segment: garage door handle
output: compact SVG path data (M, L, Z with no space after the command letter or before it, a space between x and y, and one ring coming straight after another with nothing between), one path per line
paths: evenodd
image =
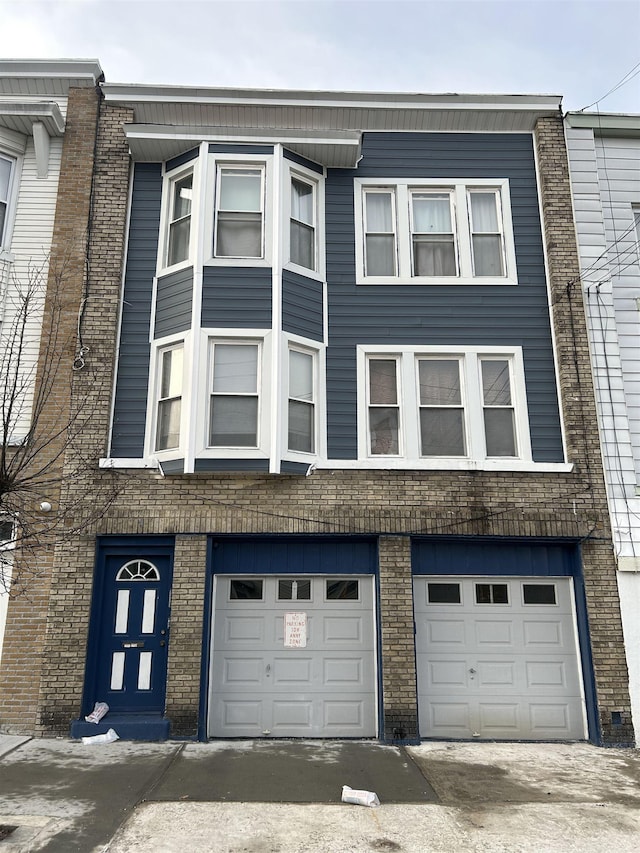
M476 670L474 668L470 668L469 671L470 674L476 674Z
M265 671L267 676L269 676L270 675L271 667L269 664L266 667Z

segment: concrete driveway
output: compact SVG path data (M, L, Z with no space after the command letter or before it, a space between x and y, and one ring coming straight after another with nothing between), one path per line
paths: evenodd
M370 851L404 851L410 853L477 851L601 853L608 850L624 853L640 850L640 754L634 750L605 750L583 744L428 743L408 748L384 746L374 742L280 741L138 744L120 742L98 747L65 740L13 740L0 761L0 827L14 827L0 844L1 853L81 851L85 853L278 853ZM342 784L377 792L382 804L374 809L340 803ZM10 744L0 736L0 756Z

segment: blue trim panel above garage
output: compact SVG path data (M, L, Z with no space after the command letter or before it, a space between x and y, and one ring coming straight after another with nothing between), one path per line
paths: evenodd
M377 569L377 544L375 539L355 537L295 537L291 536L271 537L252 537L214 536L211 540L211 556L210 563L213 573L224 574L318 574L322 575L375 574Z
M205 328L271 328L272 306L272 269L264 267L227 267L205 266L203 273L203 288L201 318L201 326Z
M150 356L149 331L150 327L153 284L156 267L160 221L162 182L161 166L157 164L137 163L134 169L133 186L124 291L124 306L121 327L110 456L134 458L143 456Z
M190 329L191 325L194 278L192 267L188 267L177 272L158 278L157 285L156 308L154 335L155 339Z
M284 331L312 339L319 342L323 342L323 282L289 271L284 269L282 276L282 326Z
M557 394L532 135L528 134L366 133L363 139L363 156L356 170L329 170L326 182L326 237L329 331L327 370L328 454L331 459L357 459L356 345L519 346L523 347L533 458L536 462L564 462ZM518 277L518 285L355 285L354 182L355 178L397 179L416 178L458 179L491 178L509 180Z
M430 537L426 539L416 538L412 540L412 570L414 574L424 575L535 576L573 576L580 571L580 557L578 545L574 542L531 541L496 539L466 539Z

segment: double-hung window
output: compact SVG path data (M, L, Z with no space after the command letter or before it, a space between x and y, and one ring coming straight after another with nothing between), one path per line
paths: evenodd
M214 251L215 258L264 258L264 166L248 166L240 165L218 165L216 185Z
M256 342L226 342L212 341L210 345L210 386L208 446L214 448L245 447L255 448L259 446L260 343Z
M190 252L191 220L193 193L193 173L189 173L171 182L171 192L167 248L167 265L169 266L179 263L188 259Z
M5 246L5 240L8 228L9 212L9 206L14 165L14 161L10 158L0 155L0 248Z
M316 188L313 183L292 175L291 180L290 240L290 262L310 270L315 270L317 265L316 260Z
M371 357L368 361L367 394L368 418L368 443L369 453L374 456L383 455L397 455L401 453L400 440L400 407L398 373L398 360L394 358Z
M288 450L306 453L315 453L316 431L316 420L315 359L314 354L297 349L290 348L289 353L288 431Z
M356 279L359 284L389 284L394 282L409 284L516 284L517 278L508 180L483 179L442 181L430 179L412 179L380 182L372 178L357 178L355 183L356 239Z
M163 349L159 352L158 375L158 391L156 425L155 451L162 451L174 449L180 445L180 429L182 406L183 380L183 357L184 349L182 344Z
M522 353L519 348L483 348L444 352L435 347L370 350L360 347L358 353L360 367L359 404L363 413L360 432L360 458L391 457L425 463L429 460L458 460L453 467L464 467L464 461L473 462L488 460L508 466L508 460L531 461L531 456Z

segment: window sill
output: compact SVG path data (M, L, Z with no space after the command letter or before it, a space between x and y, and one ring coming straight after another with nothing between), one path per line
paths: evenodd
M256 267L267 268L271 267L271 263L270 259L264 258L209 258L203 262L205 267Z
M457 276L437 277L420 277L374 276L367 277L359 275L356 278L356 285L385 285L396 286L415 285L440 286L465 285L490 286L517 285L519 281L514 277L493 278L489 277L461 277Z
M326 460L315 462L316 469L340 469L389 470L460 471L514 472L549 473L567 473L573 470L573 463L539 463L529 460L501 460L437 459L411 459L383 457L375 459L349 460Z
M283 269L301 276L320 282L324 282L325 278L323 274L319 272L296 264L292 262L289 262L284 265Z

